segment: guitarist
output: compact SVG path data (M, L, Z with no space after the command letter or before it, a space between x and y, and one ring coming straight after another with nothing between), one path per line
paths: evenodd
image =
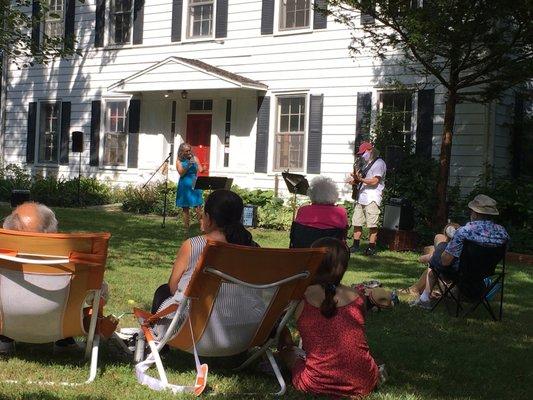
M378 152L370 142L362 142L359 147L357 155L364 160L362 170L356 169L352 174L348 182L354 186L354 196L355 203L352 224L354 228L353 238L353 242L349 252L354 253L359 250L362 228L365 223L369 230L369 244L364 253L366 255L374 255L376 251L376 245L378 229L378 223L383 190L385 186L384 183L386 172L386 164L379 156Z

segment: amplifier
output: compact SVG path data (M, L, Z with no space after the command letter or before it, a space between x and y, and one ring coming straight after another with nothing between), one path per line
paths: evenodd
M385 205L383 224L383 228L393 230L412 230L414 227L414 211L410 202L405 199L397 199L395 198L390 200L389 204Z

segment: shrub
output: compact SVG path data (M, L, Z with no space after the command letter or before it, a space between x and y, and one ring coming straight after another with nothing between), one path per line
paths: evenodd
M13 164L9 164L5 166L0 165L0 201L9 201L11 197L12 190L17 189L30 189L31 185L31 175L24 170L23 168L17 165Z
M285 206L283 200L279 198L274 197L265 204L258 208L258 226L262 228L269 229L285 230L290 228L292 221L292 216L293 210L289 207Z
M154 182L143 187L140 185L130 185L125 188L123 192L123 203L122 207L124 211L142 214L156 214L163 215L164 205L165 190L167 190L167 215L176 215L179 210L175 208L176 185L170 182L169 181L167 189L164 182Z
M78 178L70 179L64 179L51 176L49 177L39 177L35 179L31 186L31 198L34 200L50 206L68 207L101 205L111 203L114 199L113 190L109 185L94 178L86 178L82 177L80 180L80 201L78 204Z

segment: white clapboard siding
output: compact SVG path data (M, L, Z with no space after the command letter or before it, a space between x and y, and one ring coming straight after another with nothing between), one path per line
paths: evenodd
M179 98L178 91L189 90L189 98L213 98L213 120L211 140L211 172L215 175L233 175L237 184L247 187L273 188L276 170L263 175L254 173L257 94L255 90L234 90L235 84L214 77L210 80L205 74L177 64L169 64L127 82L128 90L143 93L141 101L141 124L139 138L139 168L132 170L113 170L88 167L91 111L91 101L103 98L130 96L107 90L113 85L171 56L195 59L266 84L271 101L270 147L268 155L270 168L274 157L273 136L275 128L275 96L295 92L324 95L321 173L331 176L339 185L340 191L348 196L350 189L343 182L352 165L358 92L372 92L375 105L377 91L393 79L400 79L404 85L414 88L425 82L423 78L405 70L395 57L382 61L364 52L351 57L347 47L351 44L350 31L329 17L327 29L288 34L261 35L261 0L229 0L228 11L227 37L215 40L171 42L172 0L145 1L143 39L142 45L95 48L95 0L76 3L75 30L82 56L21 70L9 65L5 120L4 159L8 162L24 163L27 128L27 110L29 101L58 100L71 101L71 128L85 132L85 152L81 155L85 172L118 183L143 181L166 155L169 148L170 101L177 100L176 145L185 139L187 104ZM488 157L500 168L508 162L508 113L510 101L494 107L492 148L487 149L488 122L485 107L475 104L462 104L457 107L450 183L459 178L465 191L473 186ZM442 87L436 86L432 153L439 155L444 111L444 92ZM232 99L232 112L229 168L222 167L224 146L225 100ZM61 174L75 174L77 158L70 157L70 166L60 166L54 170ZM162 98L166 90L175 90L169 99Z

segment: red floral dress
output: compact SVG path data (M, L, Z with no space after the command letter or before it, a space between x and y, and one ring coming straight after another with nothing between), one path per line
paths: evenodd
M369 350L364 329L364 305L363 298L359 297L352 302L337 308L337 314L329 320L322 315L319 309L305 301L303 310L297 322L297 326L303 342L303 348L306 353L306 359L298 361L293 369L292 383L298 390L311 393L341 397L355 397L368 395L375 387L378 381L378 368Z

